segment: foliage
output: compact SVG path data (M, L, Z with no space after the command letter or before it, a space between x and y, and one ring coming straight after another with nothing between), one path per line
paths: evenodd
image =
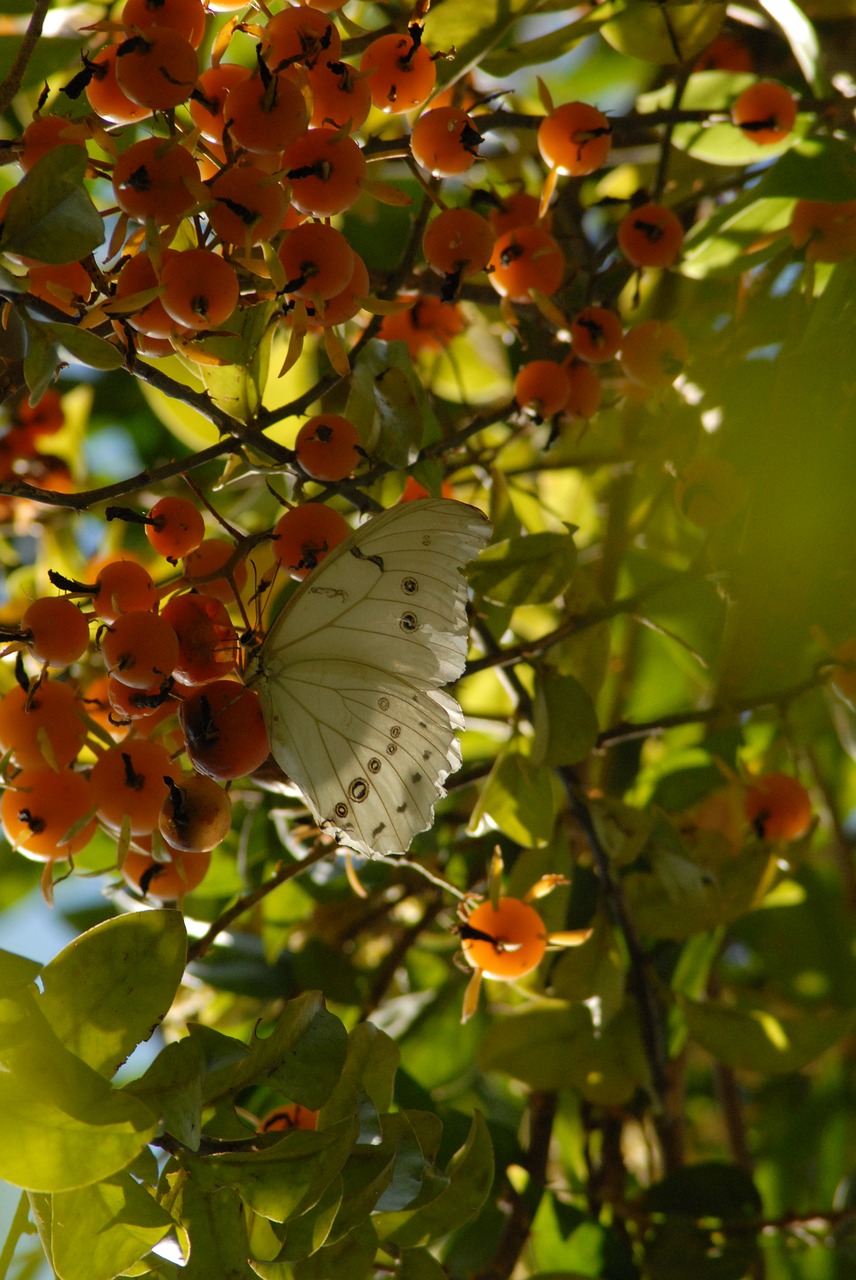
M856 340L856 164L849 0L767 0L736 12L715 0L610 0L582 10L549 3L327 3L320 9L164 0L153 35L148 5L7 4L0 37L0 515L5 581L0 616L0 908L59 913L76 935L48 964L0 951L0 1178L20 1197L0 1259L0 1276L108 1280L121 1276L438 1280L842 1279L854 1273L852 1033L856 1027L853 842L856 621L852 349ZM284 607L323 613L311 723L359 664L370 672L369 730L330 723L375 750L379 703L412 687L421 711L399 711L386 751L423 744L411 817L404 769L391 793L412 844L397 855L359 858L315 793L335 773L344 803L370 784L307 744L302 790L276 767L276 700L258 700L268 630ZM402 569L406 631L433 610L410 671L382 589L397 551L373 552L371 515L422 495L428 532ZM569 138L541 121L580 99L600 109ZM438 209L466 209L450 242L421 247ZM440 105L447 126L410 150L410 130ZM345 642L341 602L361 590L368 604ZM466 724L455 772L456 711L438 688L453 681ZM527 922L501 939L478 926L499 917ZM234 83L217 115L219 63Z

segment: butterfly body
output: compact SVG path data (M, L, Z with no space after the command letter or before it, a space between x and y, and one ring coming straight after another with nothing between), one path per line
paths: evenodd
M304 795L318 824L361 853L404 853L416 833L431 826L434 802L443 794L443 782L462 762L456 732L464 724L459 706L442 688L463 673L467 650L466 586L460 569L489 539L489 523L479 510L448 499L425 499L395 507L370 520L330 553L305 580L272 625L248 672L248 683L258 691L274 757Z

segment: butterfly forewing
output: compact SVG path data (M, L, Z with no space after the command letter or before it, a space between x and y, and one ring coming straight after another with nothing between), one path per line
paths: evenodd
M258 688L275 758L304 794L318 822L339 832L343 839L361 852L404 852L415 833L430 826L434 801L443 794L442 780L461 764L456 732L463 720L456 702L438 689L463 673L467 646L466 590L460 569L488 541L489 524L478 510L447 499L429 500L398 506L364 525L315 569L274 623L255 662L249 681Z

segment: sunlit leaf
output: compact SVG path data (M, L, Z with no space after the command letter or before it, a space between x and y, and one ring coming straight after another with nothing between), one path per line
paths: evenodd
M83 182L87 159L85 149L77 145L61 145L42 156L14 190L0 233L0 251L28 257L43 263L58 264L79 261L101 244L104 238L102 219L85 189Z

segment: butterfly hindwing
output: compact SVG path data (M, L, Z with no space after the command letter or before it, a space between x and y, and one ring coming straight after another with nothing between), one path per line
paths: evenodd
M344 841L362 852L405 852L414 834L431 824L434 801L443 794L443 779L461 764L456 732L463 722L457 702L439 689L464 671L467 645L466 588L460 569L487 542L489 527L482 513L459 502L427 499L391 509L367 523L326 557L296 592L267 634L249 681L258 688L275 758L306 798L319 824L338 831Z

